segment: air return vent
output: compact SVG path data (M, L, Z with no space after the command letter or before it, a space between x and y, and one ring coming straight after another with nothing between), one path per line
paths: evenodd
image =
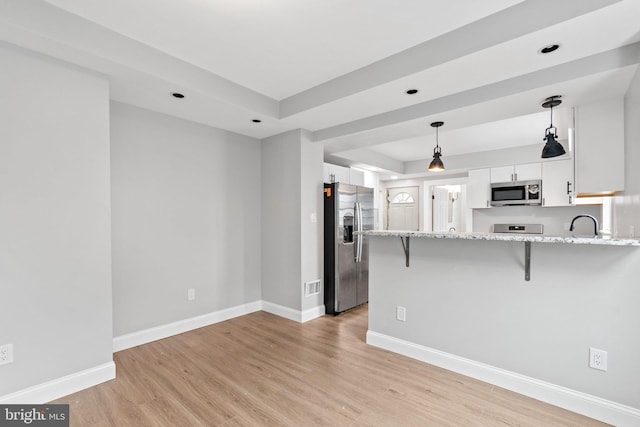
M305 296L310 296L319 294L321 290L320 279L312 281L310 281L305 283Z

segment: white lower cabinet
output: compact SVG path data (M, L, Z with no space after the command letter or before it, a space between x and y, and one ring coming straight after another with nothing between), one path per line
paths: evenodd
M547 207L562 206L572 206L574 203L574 171L572 158L563 160L542 162L542 198L543 206Z
M467 185L467 208L490 208L491 190L490 191L491 178L491 170L488 168L484 169L469 170Z

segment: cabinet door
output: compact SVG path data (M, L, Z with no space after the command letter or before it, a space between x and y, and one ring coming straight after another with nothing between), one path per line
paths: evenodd
M336 182L349 183L349 168L340 166L334 166L333 169L333 173L335 174L335 178Z
M541 163L532 163L530 164L526 164L516 165L514 168L515 177L514 181L519 181L540 180L542 176L542 172Z
M490 207L490 191L491 169L479 169L475 170L470 170L469 172L467 184L467 208L486 208Z
M323 175L324 183L331 183L332 181L331 176L333 172L332 171L331 165L327 163L323 163Z
M364 186L364 173L365 172L351 168L349 170L349 183L353 185Z
M543 206L547 207L560 206L572 206L574 201L573 192L574 175L573 174L573 162L570 158L565 160L551 161L542 163L542 188Z
M324 182L334 182L349 183L349 168L327 163L324 163Z
M625 147L624 138L624 97L619 97L577 107L576 112L576 136L575 147L576 157L576 189L579 194L611 194L615 192L624 190L625 181L624 176L625 163L624 158Z
M503 166L501 167L495 167L490 169L490 183L495 183L510 182L514 180L514 166Z

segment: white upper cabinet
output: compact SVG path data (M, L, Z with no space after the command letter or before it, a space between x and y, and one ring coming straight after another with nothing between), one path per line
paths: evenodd
M577 107L575 111L576 130L575 141L576 163L576 191L578 195L611 194L615 192L624 190L624 101L623 97L619 97Z
M490 180L491 170L487 168L485 169L469 170L467 185L467 208L489 208L491 195L490 186Z
M495 167L490 169L490 183L496 183L518 181L538 180L542 178L542 170L541 163L533 163L529 164L525 164L509 166Z
M349 178L349 168L328 163L324 163L324 182L327 183L335 182L350 183Z
M323 174L325 183L338 182L362 186L364 186L364 172L359 170L327 163L323 164L324 172Z
M364 186L364 171L358 170L351 168L349 170L349 183L354 185L363 186Z
M562 160L542 162L542 198L543 206L547 207L564 206L572 206L574 203L574 195L573 191L574 179L573 159L566 159Z
M515 180L513 178L514 174L514 166L504 166L500 167L495 167L490 169L490 183L510 182Z

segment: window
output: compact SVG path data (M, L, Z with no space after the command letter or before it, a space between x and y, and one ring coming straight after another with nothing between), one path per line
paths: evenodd
M391 202L392 203L401 204L405 204L414 203L414 200L412 196L406 192L400 192L394 196Z

